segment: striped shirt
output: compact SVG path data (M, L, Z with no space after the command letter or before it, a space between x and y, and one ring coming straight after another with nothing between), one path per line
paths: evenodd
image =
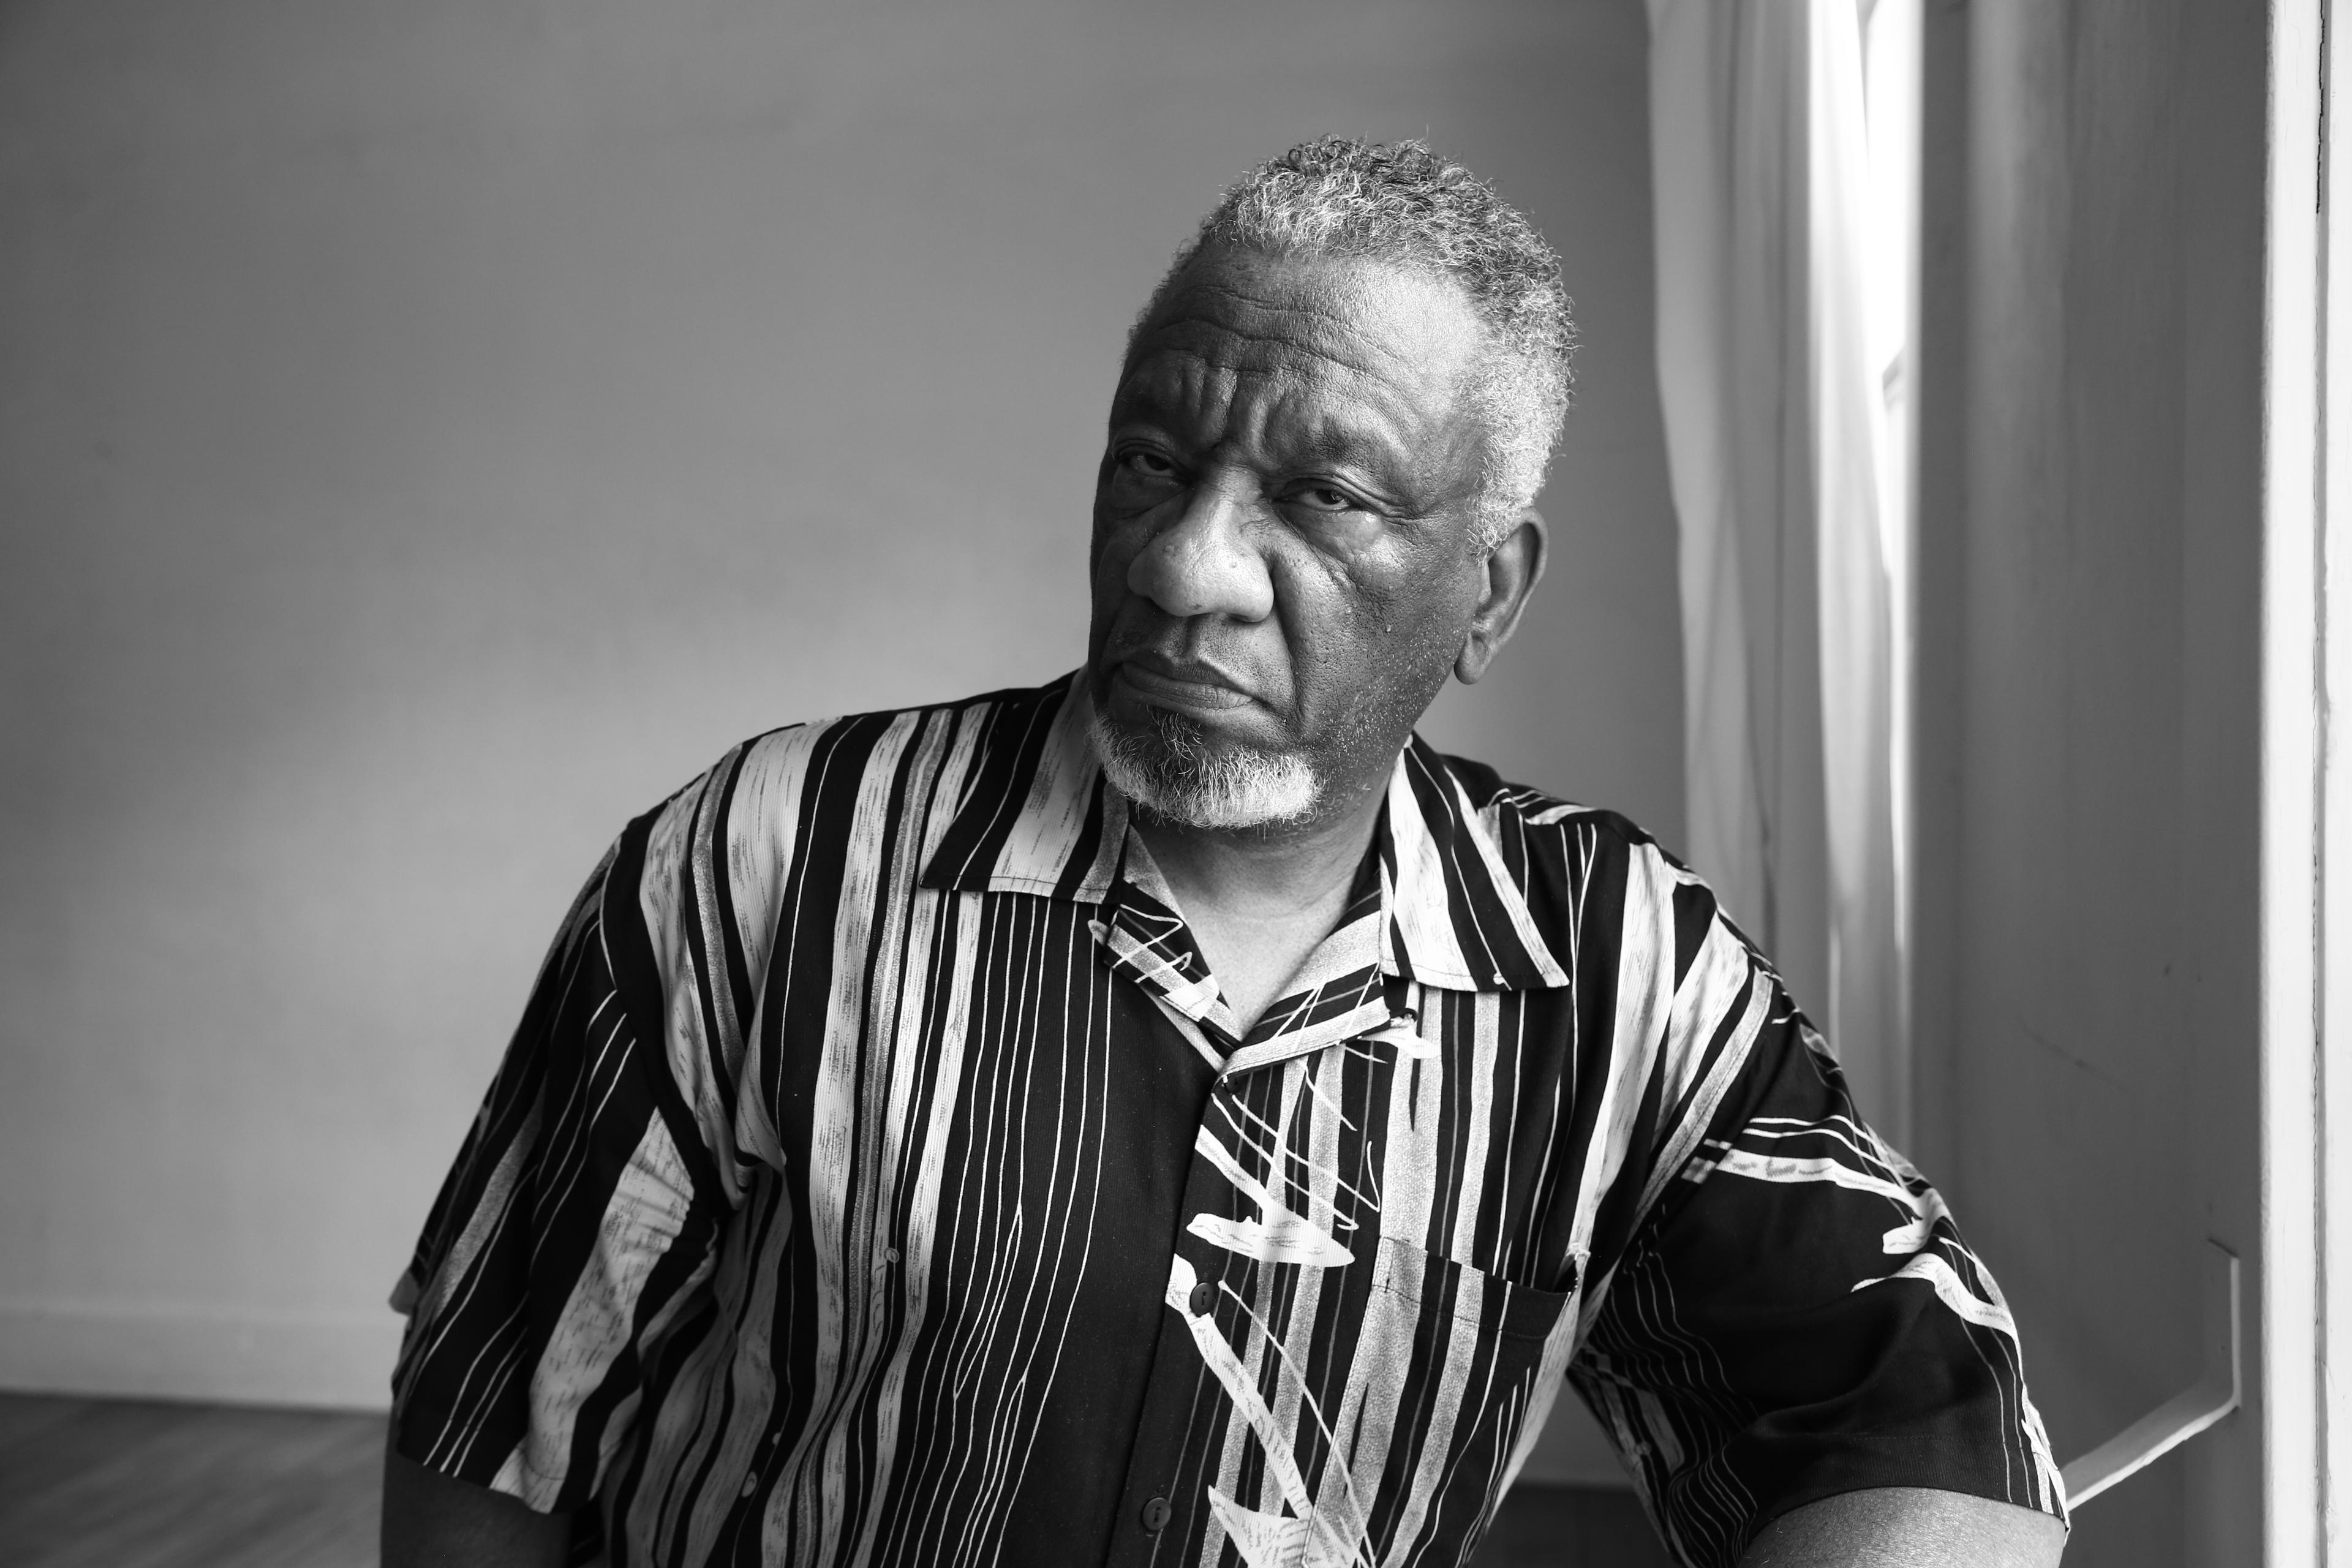
M1263 1017L1239 1029L1171 893L1089 749L1082 681L781 730L746 743L620 836L572 910L394 1299L412 1317L394 1379L396 1445L412 1460L574 1517L575 1560L632 1564L1461 1564L1568 1382L1600 1416L1678 1561L1727 1565L1778 1512L1859 1487L1927 1486L2064 1511L2003 1298L1928 1184L1858 1120L1827 1047L1701 883L1622 817L1560 803L1413 741L1402 754L1345 915Z

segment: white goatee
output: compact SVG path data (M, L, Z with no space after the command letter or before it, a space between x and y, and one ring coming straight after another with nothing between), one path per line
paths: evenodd
M1116 730L1097 710L1091 717L1091 738L1108 780L1129 798L1150 813L1171 822L1197 828L1254 827L1305 817L1314 809L1321 794L1319 782L1303 758L1245 748L1217 750L1208 745L1195 726L1173 715L1152 712L1147 731L1133 734Z

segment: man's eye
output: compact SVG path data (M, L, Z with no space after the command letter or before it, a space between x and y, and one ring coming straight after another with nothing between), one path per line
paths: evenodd
M1171 479L1176 471L1173 463L1159 453L1140 449L1130 451L1123 456L1121 463L1129 471L1140 477L1157 479Z
M1307 485L1293 492L1293 500L1314 510L1331 511L1362 510L1360 503L1349 493L1329 485Z

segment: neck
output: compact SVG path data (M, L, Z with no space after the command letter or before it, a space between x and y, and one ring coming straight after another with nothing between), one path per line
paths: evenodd
M1244 1037L1344 914L1353 879L1372 837L1385 794L1386 772L1343 785L1324 809L1308 821L1248 829L1192 828L1139 815L1135 824L1204 956L1238 1034Z
M1135 825L1173 891L1189 907L1214 907L1245 918L1273 918L1315 910L1335 898L1343 900L1370 841L1385 795L1384 788L1353 791L1343 809L1321 814L1307 824L1242 829L1202 829L1139 816Z

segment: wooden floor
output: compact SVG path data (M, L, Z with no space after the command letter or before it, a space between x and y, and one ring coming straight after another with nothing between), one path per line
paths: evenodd
M0 1563L10 1568L364 1568L376 1563L377 1492L382 1437L381 1416L55 1397L0 1394ZM1476 1568L1663 1568L1667 1563L1629 1493L1525 1488L1507 1501L1476 1560Z
M15 1568L353 1568L374 1563L383 1421L378 1416L0 1394L0 1560Z

